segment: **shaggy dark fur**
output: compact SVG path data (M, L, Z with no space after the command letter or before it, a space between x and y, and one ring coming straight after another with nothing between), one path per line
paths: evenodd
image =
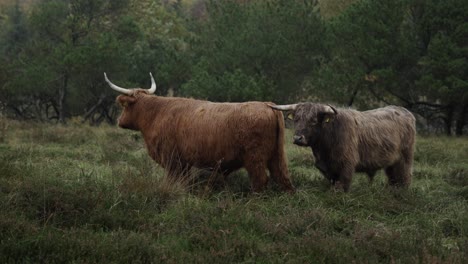
M119 127L141 131L149 154L156 162L168 170L169 175L180 175L185 173L190 167L218 169L226 175L245 166L249 175L253 191L257 192L263 190L268 180L266 169L270 170L270 175L284 190L293 192L294 188L289 179L286 157L284 149L284 122L282 113L272 110L266 103L258 102L234 103L219 103L183 98L173 98L150 95L144 90L136 88L131 96L121 95L117 97L117 102L124 107L118 122Z
M412 168L416 129L414 116L404 108L396 106L390 106L362 112L350 109L336 109L328 105L312 103L299 103L294 112L295 136L295 144L311 147L316 160L316 166L332 184L341 185L345 192L349 190L352 177L354 172L366 172L371 181L378 169L384 169L390 185L406 187L410 185L412 174Z

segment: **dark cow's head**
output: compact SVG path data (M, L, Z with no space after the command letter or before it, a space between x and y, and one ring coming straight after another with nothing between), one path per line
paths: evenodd
M123 108L121 115L118 120L118 124L120 127L134 130L138 130L137 124L138 116L141 111L135 110L137 103L142 96L154 94L156 90L156 84L154 79L151 73L150 74L152 84L150 89L142 89L140 88L128 89L120 87L112 83L107 77L106 73L104 73L105 80L109 85L112 89L120 93L116 100L119 105Z
M295 128L295 133L293 137L293 143L300 146L310 146L312 143L318 136L324 126L331 122L338 113L336 109L330 105L311 103L297 103L299 104L283 105L271 105L269 106L276 110L287 111L294 116L293 117Z

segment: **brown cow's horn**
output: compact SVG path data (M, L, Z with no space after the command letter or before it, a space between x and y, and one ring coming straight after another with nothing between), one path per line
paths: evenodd
M290 111L290 110L294 111L296 109L297 105L298 104L291 104L289 105L268 105L272 108L277 110L286 111Z
M120 87L112 83L107 77L106 73L104 72L105 81L108 83L111 88L118 92L128 95L132 95L132 90Z
M154 94L156 90L156 83L150 71L149 75L150 74L152 85L151 83L151 87L148 91L149 94Z

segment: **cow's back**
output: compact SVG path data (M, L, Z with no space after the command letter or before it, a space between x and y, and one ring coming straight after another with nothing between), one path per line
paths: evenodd
M401 107L393 106L386 107L362 112L356 112L356 126L358 139L359 161L358 167L369 169L379 169L394 163L401 158L401 154L403 149L414 145L415 129L415 120L413 115L407 110Z
M187 99L171 102L165 110L163 119L158 118L157 130L159 135L153 139L151 145L161 146L158 150L160 159L168 161L176 159L197 167L214 167L219 165L218 163L236 167L231 169L236 169L242 166L244 154L253 150L269 157L275 148L277 137L277 118L273 110L264 103L260 102L234 103L217 103Z

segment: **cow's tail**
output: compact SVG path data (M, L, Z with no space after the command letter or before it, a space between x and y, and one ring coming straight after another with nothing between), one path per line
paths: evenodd
M285 150L285 130L284 117L282 111L271 110L274 112L276 118L277 124L276 150L270 162L269 167L270 172L273 179L285 190L289 192L294 192L295 189L291 182L289 175L287 162L287 158Z

